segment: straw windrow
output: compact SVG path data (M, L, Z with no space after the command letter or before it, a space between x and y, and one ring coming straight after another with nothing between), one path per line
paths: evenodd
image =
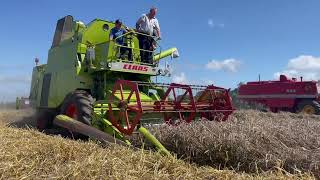
M252 173L272 170L276 166L280 167L289 172L294 173L307 172L312 171L317 178L320 178L320 116L306 116L289 113L266 113L254 111L238 111L233 114L228 122L199 122L191 124L187 124L176 127L161 126L151 129L151 131L169 151L174 152L180 157L200 165L209 165L216 168L222 168L235 169L236 171Z

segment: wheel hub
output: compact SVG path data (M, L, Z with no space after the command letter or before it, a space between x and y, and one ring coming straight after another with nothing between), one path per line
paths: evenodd
M75 104L70 104L67 109L66 111L66 115L74 119L77 119L77 116L78 112L76 107Z
M122 100L118 103L117 107L121 110L119 111L126 111L128 109L128 105L127 101L123 100Z
M302 112L302 113L307 114L315 114L315 108L314 107L310 105L307 105L303 107Z

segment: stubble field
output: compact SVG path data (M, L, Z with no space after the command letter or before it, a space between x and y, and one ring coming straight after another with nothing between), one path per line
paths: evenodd
M174 127L163 125L152 127L148 127L155 135L169 150L175 154L176 158L162 156L150 150L148 143L144 144L141 139L136 136L132 137L135 145L139 147L143 146L145 150L136 150L116 145L105 147L91 141L77 141L56 136L46 135L34 129L34 113L30 110L17 110L0 110L0 178L27 179L122 179L235 179L320 179L320 117L314 116L306 116L288 113L273 114L254 111L239 111L234 113L227 122L197 122Z

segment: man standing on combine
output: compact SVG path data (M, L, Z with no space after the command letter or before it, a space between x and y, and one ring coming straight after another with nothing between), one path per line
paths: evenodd
M149 12L148 14L144 14L140 17L136 23L136 30L139 32L143 34L149 35L149 36L141 35L138 36L140 49L151 51L155 50L156 46L154 39L150 36L155 36L159 39L161 39L161 36L159 23L155 16L156 16L157 12L157 8L153 7L152 7ZM152 60L153 58L152 56L152 52L148 52L140 50L140 54L141 56L141 60L146 62L145 63L153 64Z
M122 23L120 19L117 19L115 22L115 27L110 30L110 41L113 40L119 45L120 45L120 58L123 59L125 54L128 53L128 60L131 61L132 61L132 49L125 47L121 47L123 46L127 46L127 43L124 42L124 38L123 35L128 32L129 29L127 28L125 29L121 27L122 25Z

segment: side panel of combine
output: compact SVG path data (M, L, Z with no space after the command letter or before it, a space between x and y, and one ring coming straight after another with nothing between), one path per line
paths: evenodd
M81 66L83 59L78 57L78 41L73 38L75 32L74 28L75 24L72 17L68 16L57 21L57 25L53 43L48 55L48 65L46 70L46 74L45 87L43 87L43 96L41 100L41 106L51 108L56 108L62 104L66 96L71 92L77 89L90 89L91 85L91 78L86 74L81 76Z
M41 98L43 78L46 67L45 63L44 65L37 66L33 68L32 77L30 93L29 99L32 107L39 107L40 105L40 100Z
M114 27L114 23L113 23L106 21L96 19L96 20L92 21L84 31L82 35L82 43L86 45L88 41L89 42L94 45L95 45L94 52L95 50L95 55L93 63L95 67L100 68L101 64L102 61L106 62L106 60L112 58L114 50L112 49L114 48L113 43L109 41L110 30Z
M114 23L107 21L96 19L89 24L88 25L84 31L82 37L82 43L86 43L85 44L89 42L89 43L97 45L98 44L103 43L109 40L109 38L110 30L114 27Z
M60 45L64 40L69 39L72 37L73 33L73 17L71 16L67 16L63 18L59 20L58 20L52 44L52 47L56 47Z
M51 77L51 73L46 73L48 74L44 74L43 79L41 94L40 105L42 107L47 107L48 105L48 101L50 89Z

